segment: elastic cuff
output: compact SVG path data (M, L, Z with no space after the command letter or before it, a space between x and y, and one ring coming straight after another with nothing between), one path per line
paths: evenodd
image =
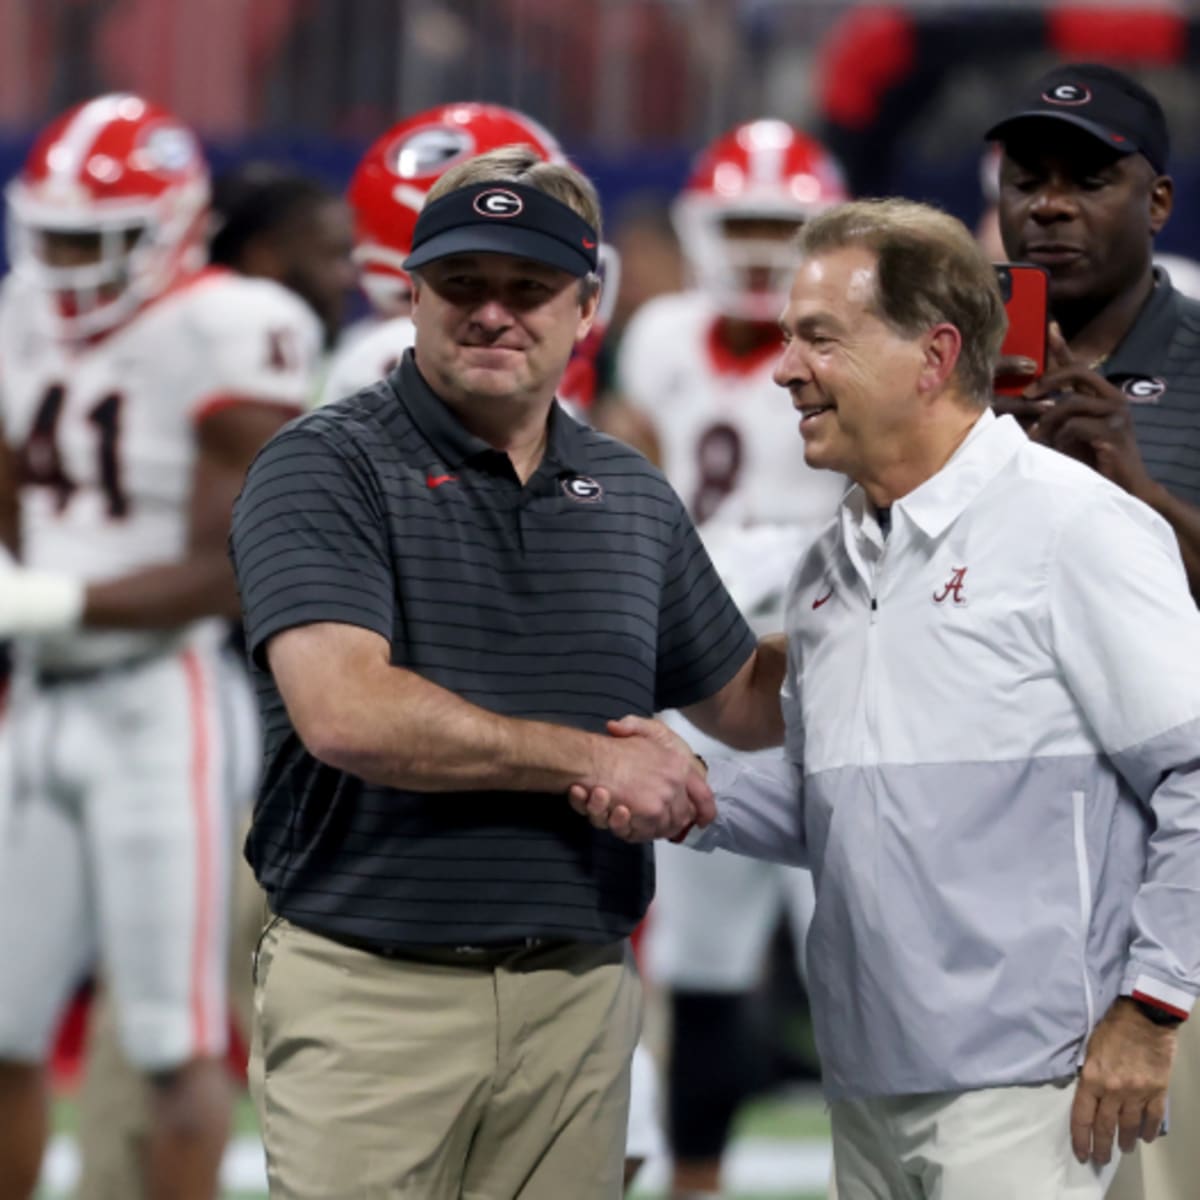
M1190 993L1147 974L1142 973L1135 976L1131 982L1122 987L1122 994L1143 1003L1148 1004L1182 1020L1186 1020L1196 999Z
M723 794L728 797L741 773L741 768L738 762L731 756L713 757L706 761L707 772L706 781L713 792L719 805Z

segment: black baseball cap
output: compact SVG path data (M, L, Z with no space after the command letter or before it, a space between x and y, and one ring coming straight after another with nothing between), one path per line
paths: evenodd
M1004 143L1019 127L1037 121L1058 120L1082 129L1120 155L1141 153L1159 174L1166 172L1169 155L1169 137L1166 120L1160 104L1149 90L1121 72L1102 64L1065 64L1048 72L1032 84L1016 111L991 127L984 137Z
M422 208L414 229L412 249L402 266L409 271L454 254L487 252L514 255L582 276L597 270L599 237L596 230L570 207L539 189L507 181L473 183L448 193Z

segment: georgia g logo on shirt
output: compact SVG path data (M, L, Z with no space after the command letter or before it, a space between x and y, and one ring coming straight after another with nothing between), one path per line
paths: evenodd
M493 188L480 193L474 198L473 205L474 209L483 216L498 218L510 218L522 213L524 205L522 199L515 193L507 189Z
M1121 390L1132 403L1149 404L1156 403L1166 390L1166 384L1164 380L1157 377L1139 376L1129 376L1121 385Z
M582 475L571 475L561 481L561 486L564 493L568 498L581 503L595 503L601 500L604 494L602 486L595 480L590 477Z

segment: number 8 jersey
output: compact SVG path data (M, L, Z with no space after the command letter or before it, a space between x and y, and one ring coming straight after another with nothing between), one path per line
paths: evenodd
M185 552L199 423L221 406L248 401L302 409L307 403L321 340L319 322L302 301L278 284L209 268L150 302L133 318L102 337L72 344L56 337L45 294L10 275L0 297L0 429L17 459L21 500L21 559L29 567L68 573L89 582L118 577L147 566L175 561ZM94 667L147 655L180 640L181 631L112 632L78 631L46 642L39 653L44 663L62 669Z
M812 541L832 517L847 485L843 475L807 467L796 414L785 390L774 383L771 375L782 351L779 344L762 345L748 355L736 356L719 340L719 314L705 293L695 291L657 297L644 305L632 319L621 344L619 375L623 397L652 420L661 445L663 470L698 524L716 521L747 525L771 524L796 526L805 533L801 545Z

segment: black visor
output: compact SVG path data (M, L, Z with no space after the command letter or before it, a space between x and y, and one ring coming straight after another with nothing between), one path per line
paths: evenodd
M409 271L450 255L485 252L505 254L528 259L580 276L597 271L599 238L596 231L571 208L538 189L510 182L485 182L462 187L425 206L416 222L412 250L402 265Z

